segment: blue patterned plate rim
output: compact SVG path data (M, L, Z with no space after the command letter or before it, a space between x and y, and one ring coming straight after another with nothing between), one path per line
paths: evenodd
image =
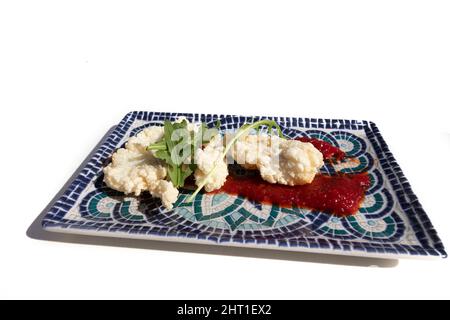
M248 116L135 111L127 114L101 144L76 177L48 211L42 221L43 228L50 231L118 237L215 244L225 245L377 257L447 257L443 244L376 125L371 121L358 120L257 116ZM339 168L327 166L327 172L347 172L370 171L373 184L366 195L367 204L356 217L347 219L336 218L324 213L301 210L286 210L274 207L267 208L238 197L224 199L201 195L192 207L179 207L167 212L150 199L134 199L116 194L102 185L101 176L102 169L108 162L112 153L129 138L147 126L161 123L165 119L174 120L183 115L191 121L202 121L213 124L219 118L222 123L222 129L233 129L245 122L251 122L263 119L272 119L277 121L288 136L307 135L318 137L338 146L359 159L359 166Z

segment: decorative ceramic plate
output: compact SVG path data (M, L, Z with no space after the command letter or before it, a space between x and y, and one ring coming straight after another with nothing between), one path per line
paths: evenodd
M120 122L45 216L41 225L49 231L129 238L202 243L220 245L365 256L393 258L426 256L431 257L447 257L444 247L431 223L374 123L365 121L276 117L247 117L227 115L211 115L145 112L131 112ZM324 140L340 148L358 161L342 162L338 164L328 164L322 169L324 173L348 173L369 172L371 183L360 209L356 215L341 218L326 213L297 208L290 209L253 202L241 197L224 194L199 194L192 203L185 203L189 191L182 192L173 210L166 210L157 199L153 199L149 194L138 197L125 196L106 187L103 182L102 168L107 165L113 152L124 144L126 140L147 126L161 125L165 119L173 120L182 115L193 121L202 121L213 125L219 117L224 131L239 128L244 122L252 122L265 118L276 120L283 129L283 133L290 137L307 136Z

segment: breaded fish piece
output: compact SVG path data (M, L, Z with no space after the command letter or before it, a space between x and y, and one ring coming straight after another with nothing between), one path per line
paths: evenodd
M111 163L103 169L104 175L104 181L108 187L126 194L133 194L138 197L143 191L149 191L152 196L161 198L163 205L170 210L173 206L173 203L177 200L179 192L170 181L166 181L167 173L166 165L160 160L154 157L153 153L146 150L147 146L160 140L163 135L163 128L154 126L143 130L136 136L129 139L124 148L120 148L113 154Z
M232 150L231 154L237 163L249 170L259 170L262 178L271 183L277 183L287 185L299 185L311 183L317 173L324 164L322 153L315 148L311 143L305 143L300 141L283 139L276 136L271 136L264 134L245 135L247 136L239 138Z

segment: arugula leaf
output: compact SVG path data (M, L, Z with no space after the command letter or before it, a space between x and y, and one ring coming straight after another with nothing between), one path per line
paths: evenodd
M167 164L171 163L171 157L169 152L168 152L166 148L165 150L159 150L155 152L155 157L165 161Z
M202 145L208 143L215 135L218 131L215 133L207 130L211 130L205 123L201 123L200 131L201 135L196 135L192 132L188 132L188 122L184 120L180 122L173 123L168 120L164 120L164 135L162 140L147 147L148 152L149 151L155 150L155 157L164 161L167 165L168 176L173 184L176 188L183 187L187 178L195 171L196 165L191 163L186 165L185 161L190 157L192 162L194 151ZM186 130L186 134L176 130ZM216 126L220 126L220 121L217 121ZM183 152L182 156L180 156L179 152ZM189 140L185 138L189 136Z
M168 164L167 171L167 173L171 181L176 188L178 188L180 187L179 182L179 170L180 172L179 167Z
M155 143L147 147L148 152L149 151L152 150L167 150L167 146L166 143L163 138L163 140L162 141Z
M171 150L172 150L174 146L174 142L172 140L172 136L174 129L173 125L172 124L169 120L165 120L164 125L164 138L169 154L171 154Z
M188 164L190 165L185 165L185 166L181 172L179 178L179 182L180 186L184 186L185 182L186 177L187 178L195 171L196 165L192 164Z

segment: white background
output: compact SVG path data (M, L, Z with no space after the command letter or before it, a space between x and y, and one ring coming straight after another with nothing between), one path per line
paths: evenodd
M426 261L402 260L394 268L368 268L355 265L349 260L285 256L278 254L255 257L253 253L204 254L183 249L165 250L90 245L34 240L26 236L27 228L46 206L108 129L131 110L198 112L367 119L377 123L448 249L450 245L449 179L450 127L447 113L450 103L450 6L448 1L225 1L1 1L0 6L0 104L2 149L1 153L0 298L390 298L449 298L450 272L448 260Z

